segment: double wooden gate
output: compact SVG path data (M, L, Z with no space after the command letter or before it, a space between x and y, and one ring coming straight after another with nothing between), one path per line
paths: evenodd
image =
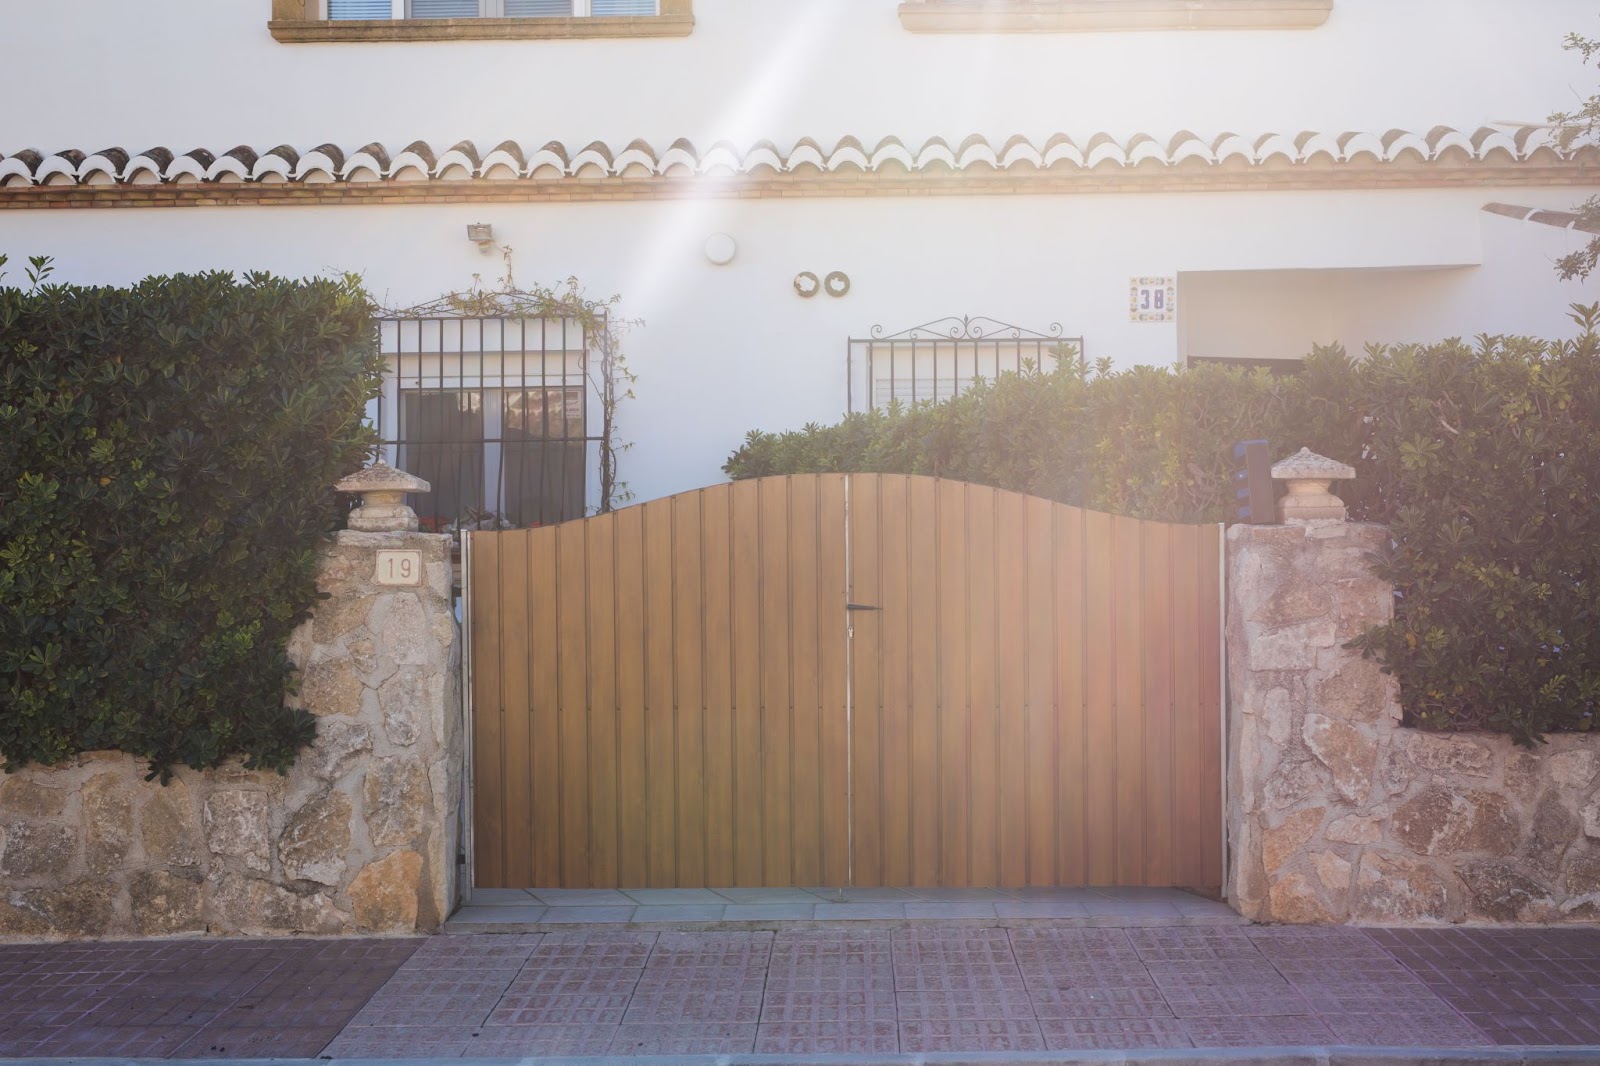
M550 528L471 534L467 570L473 729L475 883L483 887L922 886L1131 885L1214 887L1221 883L1219 529L1126 519L971 484L897 475L796 475L717 486Z

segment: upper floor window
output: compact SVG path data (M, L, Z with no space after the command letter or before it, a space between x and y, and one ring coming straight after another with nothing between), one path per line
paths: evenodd
M523 18L622 17L655 16L659 14L657 0L326 0L328 20L433 19L458 18Z
M898 8L904 28L917 32L1064 32L1200 29L1299 29L1317 27L1327 20L1334 0L904 0Z
M334 42L552 38L663 37L688 35L694 24L691 0L270 0L272 14L268 29L281 42Z

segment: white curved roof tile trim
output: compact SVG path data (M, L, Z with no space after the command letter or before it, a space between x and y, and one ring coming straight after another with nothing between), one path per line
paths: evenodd
M88 184L231 180L244 181L340 182L395 179L450 180L515 177L637 174L660 176L893 170L984 170L1170 166L1243 166L1457 161L1482 162L1565 162L1587 154L1600 155L1600 148L1566 149L1548 126L1485 127L1469 132L1441 126L1422 133L1399 130L1262 134L1252 140L1226 131L1208 139L1184 130L1164 140L1142 133L1120 140L1102 132L1080 143L1060 133L1038 143L1017 134L998 143L974 134L955 146L935 136L914 149L895 137L881 138L870 151L858 137L844 137L827 149L808 137L784 151L766 140L745 148L721 141L702 151L682 138L663 149L636 139L620 149L597 141L576 149L553 141L538 146L505 140L486 152L469 140L445 146L418 141L392 149L376 142L345 148L327 143L302 149L283 144L264 150L241 145L217 154L202 147L181 153L159 145L136 153L115 145L91 153L69 148L48 154L26 147L0 156L0 180L14 184Z

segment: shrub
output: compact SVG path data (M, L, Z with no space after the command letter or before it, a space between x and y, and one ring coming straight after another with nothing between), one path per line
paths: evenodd
M1242 439L1265 438L1279 456L1304 446L1357 467L1358 481L1342 490L1354 518L1389 524L1392 543L1373 566L1396 585L1396 618L1354 642L1398 677L1409 723L1433 729L1491 729L1530 743L1546 731L1595 729L1600 675L1600 498L1600 310L1599 306L1575 309L1581 335L1571 343L1484 336L1473 347L1454 340L1431 346L1373 347L1356 360L1337 347L1316 349L1293 377L1215 366L1111 372L1109 364L1001 377L946 403L851 415L837 425L777 434L752 432L724 468L734 479L791 472L847 471L921 473L995 485L1089 508L1169 522L1233 521L1235 514L1232 445Z
M315 602L318 546L339 518L331 483L361 464L371 439L361 420L379 370L367 296L352 282L212 274L151 278L127 289L54 286L0 290L0 604L0 750L9 768L26 762L56 763L85 750L116 749L149 758L153 775L181 762L200 769L241 754L249 766L284 769L316 732L312 715L284 707L286 684L293 685L286 640Z

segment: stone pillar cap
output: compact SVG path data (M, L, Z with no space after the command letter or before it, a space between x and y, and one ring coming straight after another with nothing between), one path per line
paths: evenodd
M368 466L338 481L334 487L337 491L347 493L385 492L418 493L431 491L430 483L411 474L401 471L378 459Z
M1304 446L1300 451L1274 464L1271 469L1271 476L1277 480L1305 480L1328 481L1339 479L1352 479L1357 476L1354 467L1312 452Z

